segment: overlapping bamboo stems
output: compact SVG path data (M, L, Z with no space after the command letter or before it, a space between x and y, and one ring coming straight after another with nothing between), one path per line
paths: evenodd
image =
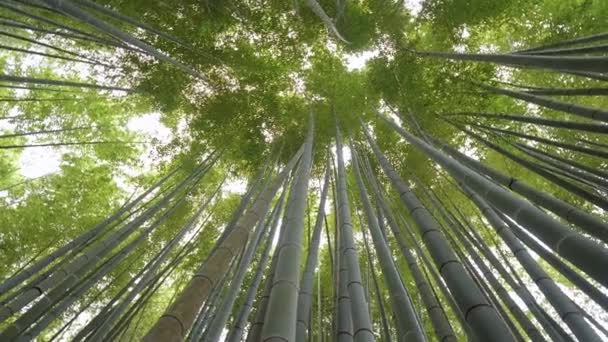
M504 222L507 224L515 236L529 248L537 254L562 275L606 311L608 311L608 297L596 286L590 282L569 266L536 241L519 226L502 215L499 214Z
M336 139L337 169L337 198L338 212L340 224L341 244L340 258L341 266L340 286L347 289L350 300L350 311L352 319L352 337L355 342L373 341L374 337L368 307L365 298L365 291L362 285L361 274L356 247L354 242L353 231L350 216L350 211L347 193L346 178L340 130L336 123ZM340 316L340 312L344 313L345 306L340 305L338 314L339 314L338 320L347 320L345 315ZM339 335L349 335L343 333L339 327Z
M553 158L543 153L543 151L530 146L518 143L513 143L513 146L525 154L538 160L548 165L550 165L564 172L574 175L580 179L588 181L601 188L608 189L608 178L604 178L585 170L578 168L559 160Z
M187 241L172 258L162 269L152 276L144 289L140 291L138 299L122 314L115 326L107 337L108 339L112 339L122 331L126 330L134 317L148 305L150 297L157 291L167 278L175 269L181 260L196 247L196 242L211 215L209 214ZM99 321L102 321L110 311L109 309L114 305L131 286L133 282L129 282L107 304L100 313ZM82 340L98 328L98 321L94 318L88 325L81 329L73 340ZM148 268L144 267L133 279L139 279L140 275ZM156 261L157 257L150 261L150 264ZM211 211L216 208L217 201ZM139 315L140 319L144 315Z
M434 294L430 285L421 271L417 261L407 246L404 238L391 210L387 204L372 171L368 161L364 159L365 163L363 169L369 184L376 199L378 213L387 219L387 223L393 235L411 273L414 278L415 284L419 292L434 329L437 338L441 341L454 341L457 339L444 311ZM385 225L381 218L378 222L381 228ZM413 239L411 243L417 243Z
M377 217L375 216L364 184L362 178L359 166L359 160L355 149L352 142L350 146L353 167L356 181L359 189L360 198L368 225L386 284L389 291L393 311L395 315L397 334L398 340L411 341L427 341L422 328L419 324L419 320L400 277L397 269L395 265L389 248L379 226Z
M487 301L482 292L467 273L450 246L435 220L409 188L400 178L381 152L364 126L363 128L367 140L382 168L415 222L425 244L442 276L477 338L498 341L513 341L514 338L509 329L502 321L499 314Z
M115 321L144 287L148 285L170 253L184 237L187 234L193 229L211 201L217 194L224 183L223 179L215 190L200 207L182 228L158 254L153 262L145 267L145 271L138 283L134 286L123 300L113 308L110 314L106 317L101 325L96 328L96 333L89 337L89 341L99 341L103 340L105 336L112 328Z
M494 244L499 247L496 248L502 259L500 266L505 265L509 272L509 279L513 280L519 288L523 290L527 297L531 298L530 304L526 303L526 304L532 313L538 312L543 319L537 319L541 324L552 340L557 341L564 341L573 342L574 340L568 332L548 314L546 310L537 299L530 291L527 284L522 280L517 271L511 263L511 260L507 257L505 252L501 249L497 239L494 239ZM465 221L471 233L476 236L476 241L481 238L477 232ZM520 296L520 298L524 298L524 302L526 297ZM494 254L490 254L495 258L496 258ZM549 327L544 327L546 323Z
M385 213L394 213L393 222L397 218L400 225L395 222L394 227L403 227L410 240L411 245L414 247L416 255L424 265L422 268L418 261L414 260L419 265L418 269L422 271L424 275L424 280L429 283L429 287L431 290L439 307L443 312L447 319L447 315L431 283L431 277L435 283L439 288L443 296L447 301L449 306L459 322L468 339L474 339L474 334L470 326L452 294L448 289L444 281L435 269L433 264L422 249L423 244L419 242L415 235L413 230L400 212L401 207L396 203L392 202L390 198L386 197L380 192L382 197L387 202L387 210L384 210L385 216L390 217ZM391 208L399 208L395 211ZM407 244L404 240L404 246ZM429 278L429 272L431 276Z
M458 113L451 113L444 115L450 117L459 117L474 118L481 117L489 119L495 119L513 122L514 121L526 123L530 123L542 126L567 129L595 133L601 133L608 134L608 125L604 124L556 120L538 117L504 114L497 114L473 112L460 112Z
M501 319L509 328L514 337L518 341L523 342L524 338L508 313L499 299L495 294L486 279L478 269L471 262L460 246L449 232L446 231L446 235L451 245L455 252L462 261L465 268L477 285L482 289L485 296L489 303L499 312Z
M197 231L183 247L179 251L175 257L171 261L168 265L164 266L162 270L155 276L150 285L143 292L140 296L121 318L108 339L112 340L123 331L127 330L133 318L143 311L144 313L139 315L139 322L145 313L145 308L149 305L151 298L162 285L166 284L167 279L180 264L184 258L196 248L199 235L205 226L206 222L199 227ZM131 335L134 335L137 331L137 326L133 329Z
M604 73L608 68L608 58L603 56L599 57L591 56L586 57L554 56L525 55L519 54L474 54L441 52L418 51L414 51L418 56L439 58L464 61L475 61L486 62L522 68L534 68L554 70L560 72L568 71L591 72Z
M4 320L39 296L55 288L60 284L67 285L69 282L74 283L78 280L71 276L74 272L92 267L101 258L117 246L122 240L128 236L160 210L185 187L202 175L203 169L197 168L167 195L132 221L127 224L84 251L81 255L61 266L49 276L34 286L21 293L15 298L2 307L1 316L2 320Z
M218 282L214 286L208 299L202 307L197 316L185 339L187 341L199 341L205 332L210 320L209 318L214 310L218 305L230 283L231 279L235 272L235 269L239 259L239 257L235 257L231 261L226 272L222 276Z
M482 84L476 84L481 88L497 94L504 95L548 108L554 110L559 111L597 121L604 122L608 122L608 111L603 110L601 109L588 107L560 101L550 98L536 95L532 93L516 91ZM608 65L608 57L603 57L607 63Z
M455 220L455 216L447 211L447 208L437 199L433 193L429 193L419 181L418 184L424 192L446 224L445 231L448 231L447 226L451 227L452 232L470 257L469 262L472 260L477 267L488 281L490 286L495 290L501 300L508 309L524 331L532 341L545 341L542 335L517 304L504 287L484 262L469 240L471 237L467 234L465 229L459 221ZM483 241L477 241L478 244L483 244ZM503 315L503 318L508 319L510 318Z
M507 270L486 244L482 243L483 239L464 215L453 203L452 206L457 215L456 217L452 212L448 211L449 216L462 228L469 240L493 267L497 270L500 275L516 293L553 341L560 341L564 338L560 331L556 330L551 320L548 320L546 314L535 298L528 289L525 283L520 282L518 278L514 278L513 269Z
M209 328L211 323L214 319L217 313L217 311L223 300L228 294L229 289L232 282L238 271L238 266L242 259L246 249L246 245L243 245L238 255L232 260L231 265L230 283L227 283L223 286L218 288L218 295L215 301L211 303L204 317L201 318L202 323L199 331L196 331L194 337L191 339L194 341L203 341L207 340L207 336L209 332Z
M329 156L327 156L326 170L321 191L317 212L316 219L311 239L308 245L308 251L304 270L300 282L297 306L297 314L296 337L295 341L300 342L306 341L306 332L310 330L310 320L312 309L312 300L314 280L314 272L317 265L321 235L325 214L325 207L331 172L331 168Z
M72 339L79 340L93 332L103 329L100 324L104 319L108 319L108 314L120 311L118 306L110 311L110 307L117 302L122 295L130 288L136 279L141 279L137 286L143 284L142 288L148 287L153 287L159 278L173 269L168 266L153 274L144 282L142 274L149 271L151 265L157 262L161 257L161 253L171 249L169 243L151 260L144 266L133 280L128 282L108 303L97 316L90 320L88 324ZM175 260L184 256L184 251L191 251L194 240L199 235L210 216L210 213L186 242L184 246L168 264L167 266L175 265ZM47 314L42 318L48 321L44 324L49 324L51 320L57 318L58 313L61 313L70 304L65 301L60 303L65 308L62 310L52 309L53 316ZM40 322L32 329L37 329L37 331L30 330L24 335L28 340L42 332L46 325L41 325ZM217 189L202 206L205 209L210 200L217 195ZM132 290L131 291L141 295L140 298L144 296L145 292L141 289L136 291ZM116 335L118 329L114 329L108 333ZM75 301L79 296L70 294ZM126 314L119 317L124 320ZM131 304L130 299L125 304ZM186 225L182 230L188 229ZM122 320L115 326L119 326Z
M382 326L383 341L392 342L391 331L389 326L389 322L385 310L385 306L378 280L378 278L374 267L371 267L371 275L373 283L374 289L374 293L377 306L380 313L381 324ZM366 230L362 229L363 236L363 240L366 253L366 258L368 263L372 263L372 256L369 245Z
M80 307L70 319L65 322L61 322L64 324L57 330L56 330L49 340L61 339L63 335L72 325L85 311L89 310L92 305L95 304L106 291L114 285L116 281L117 281L127 272L132 270L129 267L125 268L113 277L112 280L99 289L97 291L95 295ZM139 258L143 254L143 250L142 252L131 257L135 259Z
M264 288L261 296L257 302L257 309L253 320L250 325L248 332L246 342L257 342L261 340L261 335L265 320L270 293L278 259L278 251L275 247L271 261L271 263L264 282ZM292 198L295 184L295 180L298 176L298 172L293 172L293 176L291 181L290 190L280 226L280 232L277 245L283 242L285 238L287 226L287 218L293 206L293 202Z
M499 184L505 186L521 195L532 202L552 212L558 216L582 229L589 234L602 240L603 242L608 243L608 224L595 216L586 212L555 197L537 190L525 183L525 181L508 176L475 160L467 156L455 149L445 144L440 144L441 148L456 160L471 169ZM438 143L434 139L433 142Z
M115 232L107 239L93 246L81 256L61 269L64 272L71 270L69 274L56 273L41 283L48 289L42 300L37 302L0 334L0 339L11 339L20 335L31 325L61 300L75 301L74 297L65 297L75 287L84 287L89 288L95 285L100 279L117 265L133 250L180 205L196 186L201 179L202 174L200 173L191 180L191 184L185 183L188 187L171 205L168 209L164 210L152 223L133 238L116 253L104 261L100 265L96 266L103 256L121 244L121 240L126 238L136 229ZM18 297L5 307L9 307L15 303L21 303L28 293L24 291L24 295ZM28 291L41 291L41 287L36 287Z
M580 152L585 154L591 156L599 158L608 159L608 151L581 146L573 144L545 138L535 136L523 133L513 131L475 123L477 124L470 124L483 129L497 133L517 137L525 140L538 142L546 145L553 146L568 150L575 152Z
M463 246L470 258L467 258L467 262L472 262L478 267L470 267L476 272L478 268L489 283L489 287L493 288L502 302L508 309L531 340L536 341L544 341L544 337L519 306L515 302L511 296L494 274L490 268L484 263L479 254L474 248L481 249L480 245L484 245L485 241L474 241L468 233L462 224L437 197L432 189L423 185L415 174L413 176L419 187L430 201L445 224L443 230L455 235L460 244L459 246ZM518 329L510 324L514 333L519 335ZM502 314L503 318L509 323L510 319L508 315Z
M281 211L283 204L281 201L281 207L273 218L272 225L270 231L267 235L265 246L257 262L255 275L248 287L245 299L228 335L225 341L232 342L237 342L241 341L242 336L257 293L258 288L261 282L264 270L265 270L272 245L280 221ZM284 186L287 188L288 182L286 182ZM287 193L287 189L283 190Z
M74 61L94 65L98 65L103 66L109 68L116 68L116 67L99 61L79 53L68 50L49 44L41 42L35 39L28 38L28 37L0 30L0 36L4 36L18 41L22 41L34 45L41 46L48 49L53 50L66 55L75 56L68 58ZM63 55L50 55L60 59ZM4 46L4 48L9 49L17 49L9 46Z
M436 162L443 166L453 177L479 193L498 209L524 226L537 237L560 255L574 264L604 286L608 286L608 273L604 272L608 264L608 250L601 244L573 230L540 210L524 200L516 196L477 173L445 155L434 147L407 132L390 120L382 117L393 129L413 145L425 153Z
M478 134L458 124L453 124L459 129L491 149L506 157L527 169L539 175L555 184L595 205L604 210L608 210L608 201L602 197L592 193L576 185L569 182L558 176L519 156L492 142Z
M69 252L85 243L95 236L126 213L127 213L140 203L149 195L161 186L180 169L178 167L163 177L140 195L120 208L112 215L72 240L63 246L50 253L39 261L21 271L15 275L4 281L0 285L0 293L5 293L25 280L29 278Z
M532 48L527 49L514 52L512 53L530 54L534 54L545 50L566 47L582 44L596 42L606 40L608 39L608 33L604 32L572 39L551 43Z
M532 162L524 158L525 163L533 165L542 172L550 174L553 178L557 178L559 183L572 184L561 187L574 187L573 193L581 193L580 197L589 197L591 201L601 201L608 191L608 188L603 183L608 183L602 179L595 176L570 167L562 163L553 160L542 155L539 155L501 137L503 141L520 151L528 158L535 159L541 163Z
M205 80L205 77L190 67L166 55L155 48L125 32L112 25L107 23L75 5L69 0L43 0L43 2L53 9L57 10L87 24L99 31L114 37L127 44L135 46L150 55L160 60L171 64L193 77Z
M79 4L85 6L120 22L124 22L142 29L154 34L167 40L177 44L185 48L190 49L190 47L175 37L153 27L149 25L138 21L130 17L108 8L89 0L74 0Z
M86 41L108 46L139 51L139 50L132 48L118 42L90 35L89 36L55 30L51 30L36 26L25 21L5 16L0 16L0 26L16 28L37 32L69 39Z
M570 328L576 337L584 341L601 341L599 337L584 319L583 315L580 311L538 264L534 260L529 254L525 248L493 209L480 196L463 186L463 188L473 201L480 209L491 225L502 238L509 248L517 258L533 280L556 310L562 319Z
M215 282L219 279L222 272L236 253L246 241L250 230L260 216L260 212L265 212L264 208L270 205L270 201L299 158L304 148L302 147L278 175L274 179L258 198L239 220L235 227L218 248L206 260L180 294L147 334L144 341L166 341L179 340L190 328L198 312L208 297L209 293Z
M261 242L263 237L270 228L276 216L280 213L285 195L288 191L284 188L282 193L278 201L275 205L270 215L266 218L269 208L261 215L257 224L251 235L244 251L242 257L236 267L236 272L227 291L226 295L218 307L214 316L208 327L206 337L209 340L219 340L221 334L225 327L244 280L249 266L250 265Z
M303 154L297 170L298 175L294 182L293 194L289 199L294 201L287 217L287 224L289 228L286 232L284 239L277 247L278 258L270 292L264 325L262 331L262 341L296 341L296 331L300 262L302 250L302 241L304 218L310 173L312 162L312 153L314 122L311 114Z

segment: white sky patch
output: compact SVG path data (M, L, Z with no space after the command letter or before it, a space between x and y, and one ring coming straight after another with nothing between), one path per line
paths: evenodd
M513 70L510 68L503 66L498 66L496 69L496 78L503 82L511 82L513 78Z
M151 137L159 140L163 144L167 143L171 140L173 136L171 130L165 126L160 122L160 113L154 112L155 113L150 113L137 117L133 118L128 121L127 128L132 131L142 134L147 135Z
M350 164L351 157L351 153L350 148L346 145L343 143L342 153L345 167ZM337 154L336 146L332 144L331 151L332 153L337 164ZM337 165L333 166L337 168Z
M230 194L234 193L243 195L246 192L247 182L245 179L235 178L233 179L228 179L223 185L221 191L222 194Z
M462 44L458 44L454 46L454 51L460 53L464 53L466 50L466 46Z
M413 17L417 17L421 11L422 9L424 0L404 0L403 5L409 12Z
M360 53L350 54L344 54L346 62L346 66L349 71L362 69L370 59L375 57L379 55L379 51L376 49L372 50L367 50Z
M463 25L462 31L461 31L460 35L462 39L468 39L470 36L471 35L466 25Z
M473 141L468 135L465 139L464 144L458 148L459 151L467 156L477 160L479 160L480 156L479 155L479 151L475 145L474 146Z
M488 54L497 53L499 49L498 50L498 46L493 44L484 44L479 47L479 52L481 53Z
M61 162L62 153L51 147L38 147L34 148L28 148L24 149L19 158L19 171L22 176L28 178L35 178L59 171Z

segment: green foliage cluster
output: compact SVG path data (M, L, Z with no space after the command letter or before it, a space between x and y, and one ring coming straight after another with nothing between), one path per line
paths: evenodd
M479 160L589 212L596 210L591 204L504 158L441 120L447 114L461 112L528 114L560 120L584 121L569 115L482 91L473 82L505 81L533 86L572 88L601 86L601 82L570 75L419 57L412 50L453 50L471 52L506 52L604 31L608 2L601 0L472 0L420 0L421 11L413 11L413 1L347 0L343 11L339 8L341 1L318 0L349 44L340 42L330 34L302 1L127 1L105 0L100 3L178 38L180 44L117 22L120 27L205 76L198 80L171 65L134 51L0 25L0 31L25 35L35 40L74 51L107 64L94 66L0 50L0 66L5 74L126 87L130 92L46 86L28 90L0 88L0 134L69 128L80 129L47 134L0 139L0 278L6 278L27 264L29 260L62 245L113 213L130 197L176 167L183 167L182 177L212 151L221 151L221 160L195 191L134 254L144 256L125 263L111 275L122 274L101 297L108 299L156 252L171 238L222 179L246 181L279 149L281 162L288 160L303 142L310 112L315 120L314 177L322 176L326 152L333 147L335 119L356 144L362 141L359 119L370 125L381 149L406 180L413 174L457 203L472 217L475 210L427 157L413 149L377 118L376 108L397 116L410 131L417 132L413 119L431 136L476 156ZM188 255L156 297L158 303L144 319L139 334L151 325L174 294L206 255L238 204L239 194L226 192L221 195L193 253ZM60 169L33 179L23 175L22 157L35 147L3 149L7 145L81 143L97 141L109 143L47 147L60 155ZM486 119L502 128L576 144L579 138L607 145L606 135L587 133L573 134L567 130ZM332 290L328 247L322 244L320 274L323 317L321 331L331 330ZM128 128L131 120L152 113L160 113L160 123L171 131L171 141L164 142ZM592 107L608 108L608 97L557 97L562 100ZM605 171L606 161L565 150L560 155ZM38 8L27 9L90 33L95 31L80 22ZM35 44L1 36L0 43L27 49L41 49ZM371 55L362 68L353 68L347 61ZM28 17L18 17L21 22L51 28ZM372 305L372 317L378 318L378 306ZM2 18L16 15L2 8ZM404 264L398 264L404 275L408 273ZM360 253L362 266L366 264L364 253ZM93 290L84 300L97 295ZM37 101L10 101L29 98Z

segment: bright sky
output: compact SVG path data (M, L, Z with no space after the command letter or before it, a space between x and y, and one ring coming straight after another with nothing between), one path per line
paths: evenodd
M405 0L403 3L404 7L407 8L411 15L415 17L419 14L422 9L422 5L424 1L425 0Z

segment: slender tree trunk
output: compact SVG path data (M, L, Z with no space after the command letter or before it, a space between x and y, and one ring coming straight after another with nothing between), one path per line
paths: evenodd
M606 33L601 33L572 39L559 42L546 44L541 46L524 50L519 51L516 53L529 53L534 54L540 51L557 48L576 45L586 43L590 43L604 40L608 39L608 32L604 32Z
M492 119L498 119L536 124L544 126L589 132L608 134L608 125L591 123L584 123L569 121L564 121L554 120L537 117L522 116L503 114L496 114L468 112L466 113L461 113L447 114L451 116L482 117Z
M57 133L74 131L81 130L88 130L92 128L93 127L88 127L84 126L86 127L78 127L68 128L56 129L44 130L27 132L23 132L8 134L0 135L0 139L10 138L22 136L26 136L42 134Z
M545 95L554 96L608 96L608 88L600 88L595 87L591 88L568 88L564 89L554 88L540 88L536 89L526 90L526 94L527 93L539 96Z
M546 56L511 54L471 54L461 53L439 52L415 51L418 56L440 58L453 60L486 62L522 68L530 68L549 69L561 71L567 70L604 73L608 68L608 57L578 57Z
M524 55L529 55L542 56L549 55L553 56L576 55L580 55L606 52L608 49L608 45L604 44L599 44L601 45L596 45L579 47L559 48L542 50L538 50L532 53L521 53Z
M354 342L374 341L373 329L372 329L368 305L365 299L365 293L362 283L358 255L354 241L346 184L346 175L343 156L341 135L336 121L336 150L338 166L337 191L338 212L341 226L340 232L342 236L341 245L341 258L344 262L345 272L347 276L347 283L343 285L347 288L351 303L351 307L353 338Z
M241 341L243 332L249 315L253 306L258 287L261 282L263 274L270 252L276 231L279 225L280 209L278 210L272 222L271 229L268 235L264 249L258 261L256 272L249 286L248 287L244 302L238 315L234 322L226 340L228 342L237 342ZM284 187L288 187L286 183ZM287 188L283 191L287 192Z
M546 154L540 153L541 151L532 147L525 145L516 143L512 145L519 150L526 154L558 169L562 171L575 176L579 178L590 182L595 184L596 186L601 187L608 188L608 178L603 178L591 173L584 171L560 161L559 161L548 156Z
M19 83L24 83L39 84L72 87L88 88L104 90L112 90L129 92L133 91L129 88L125 88L85 83L68 81L57 80L26 77L15 76L0 74L0 81L4 82Z
M343 42L348 44L350 42L343 38L341 34L340 34L331 18L327 14L316 0L305 0L306 5L310 8L313 13L319 18L327 29L337 38Z
M208 326L207 331L206 338L212 341L219 340L221 334L225 327L244 280L247 273L248 266L252 261L256 251L262 239L263 235L267 232L275 218L280 213L285 194L288 192L284 189L274 209L267 219L265 219L269 208L266 208L266 212L261 215L254 231L248 242L245 250L243 256L237 266L236 272L231 283L227 293L218 307L213 319Z
M375 298L379 309L382 327L383 337L383 341L392 342L390 330L384 306L385 305L381 295L377 277L374 267L371 267L371 271L372 279L374 287ZM362 229L363 235L364 245L366 252L366 256L369 263L373 262L372 261L371 253L370 251L367 234L365 233L365 229Z
M262 335L262 341L295 341L296 337L299 273L302 245L302 237L304 233L304 218L308 186L312 161L312 152L314 123L311 116L303 155L297 170L298 175L293 186L294 193L289 196L293 201L293 205L287 217L287 223L290 229L286 231L285 239L277 248L278 255L276 269L273 279Z
M476 84L480 87L488 91L498 94L504 95L539 105L551 109L591 119L604 122L608 122L608 111L583 106L559 101L544 97L535 95L531 93L505 89L482 84ZM608 61L608 57L604 58Z
M361 176L357 154L352 143L350 147L355 178L359 189L360 197L367 220L368 225L381 267L390 295L393 311L396 317L396 326L398 333L398 340L409 341L427 341L422 328L419 324L418 318L394 263L390 250L379 227L378 220L374 213L364 184Z
M330 160L328 155L327 159L325 176L318 206L316 220L311 241L309 244L305 267L300 282L300 286L297 307L297 311L296 342L302 342L306 341L306 332L310 330L310 318L312 306L312 301L314 277L314 272L318 262L319 247L324 218L325 214L324 210L328 191L331 172Z

